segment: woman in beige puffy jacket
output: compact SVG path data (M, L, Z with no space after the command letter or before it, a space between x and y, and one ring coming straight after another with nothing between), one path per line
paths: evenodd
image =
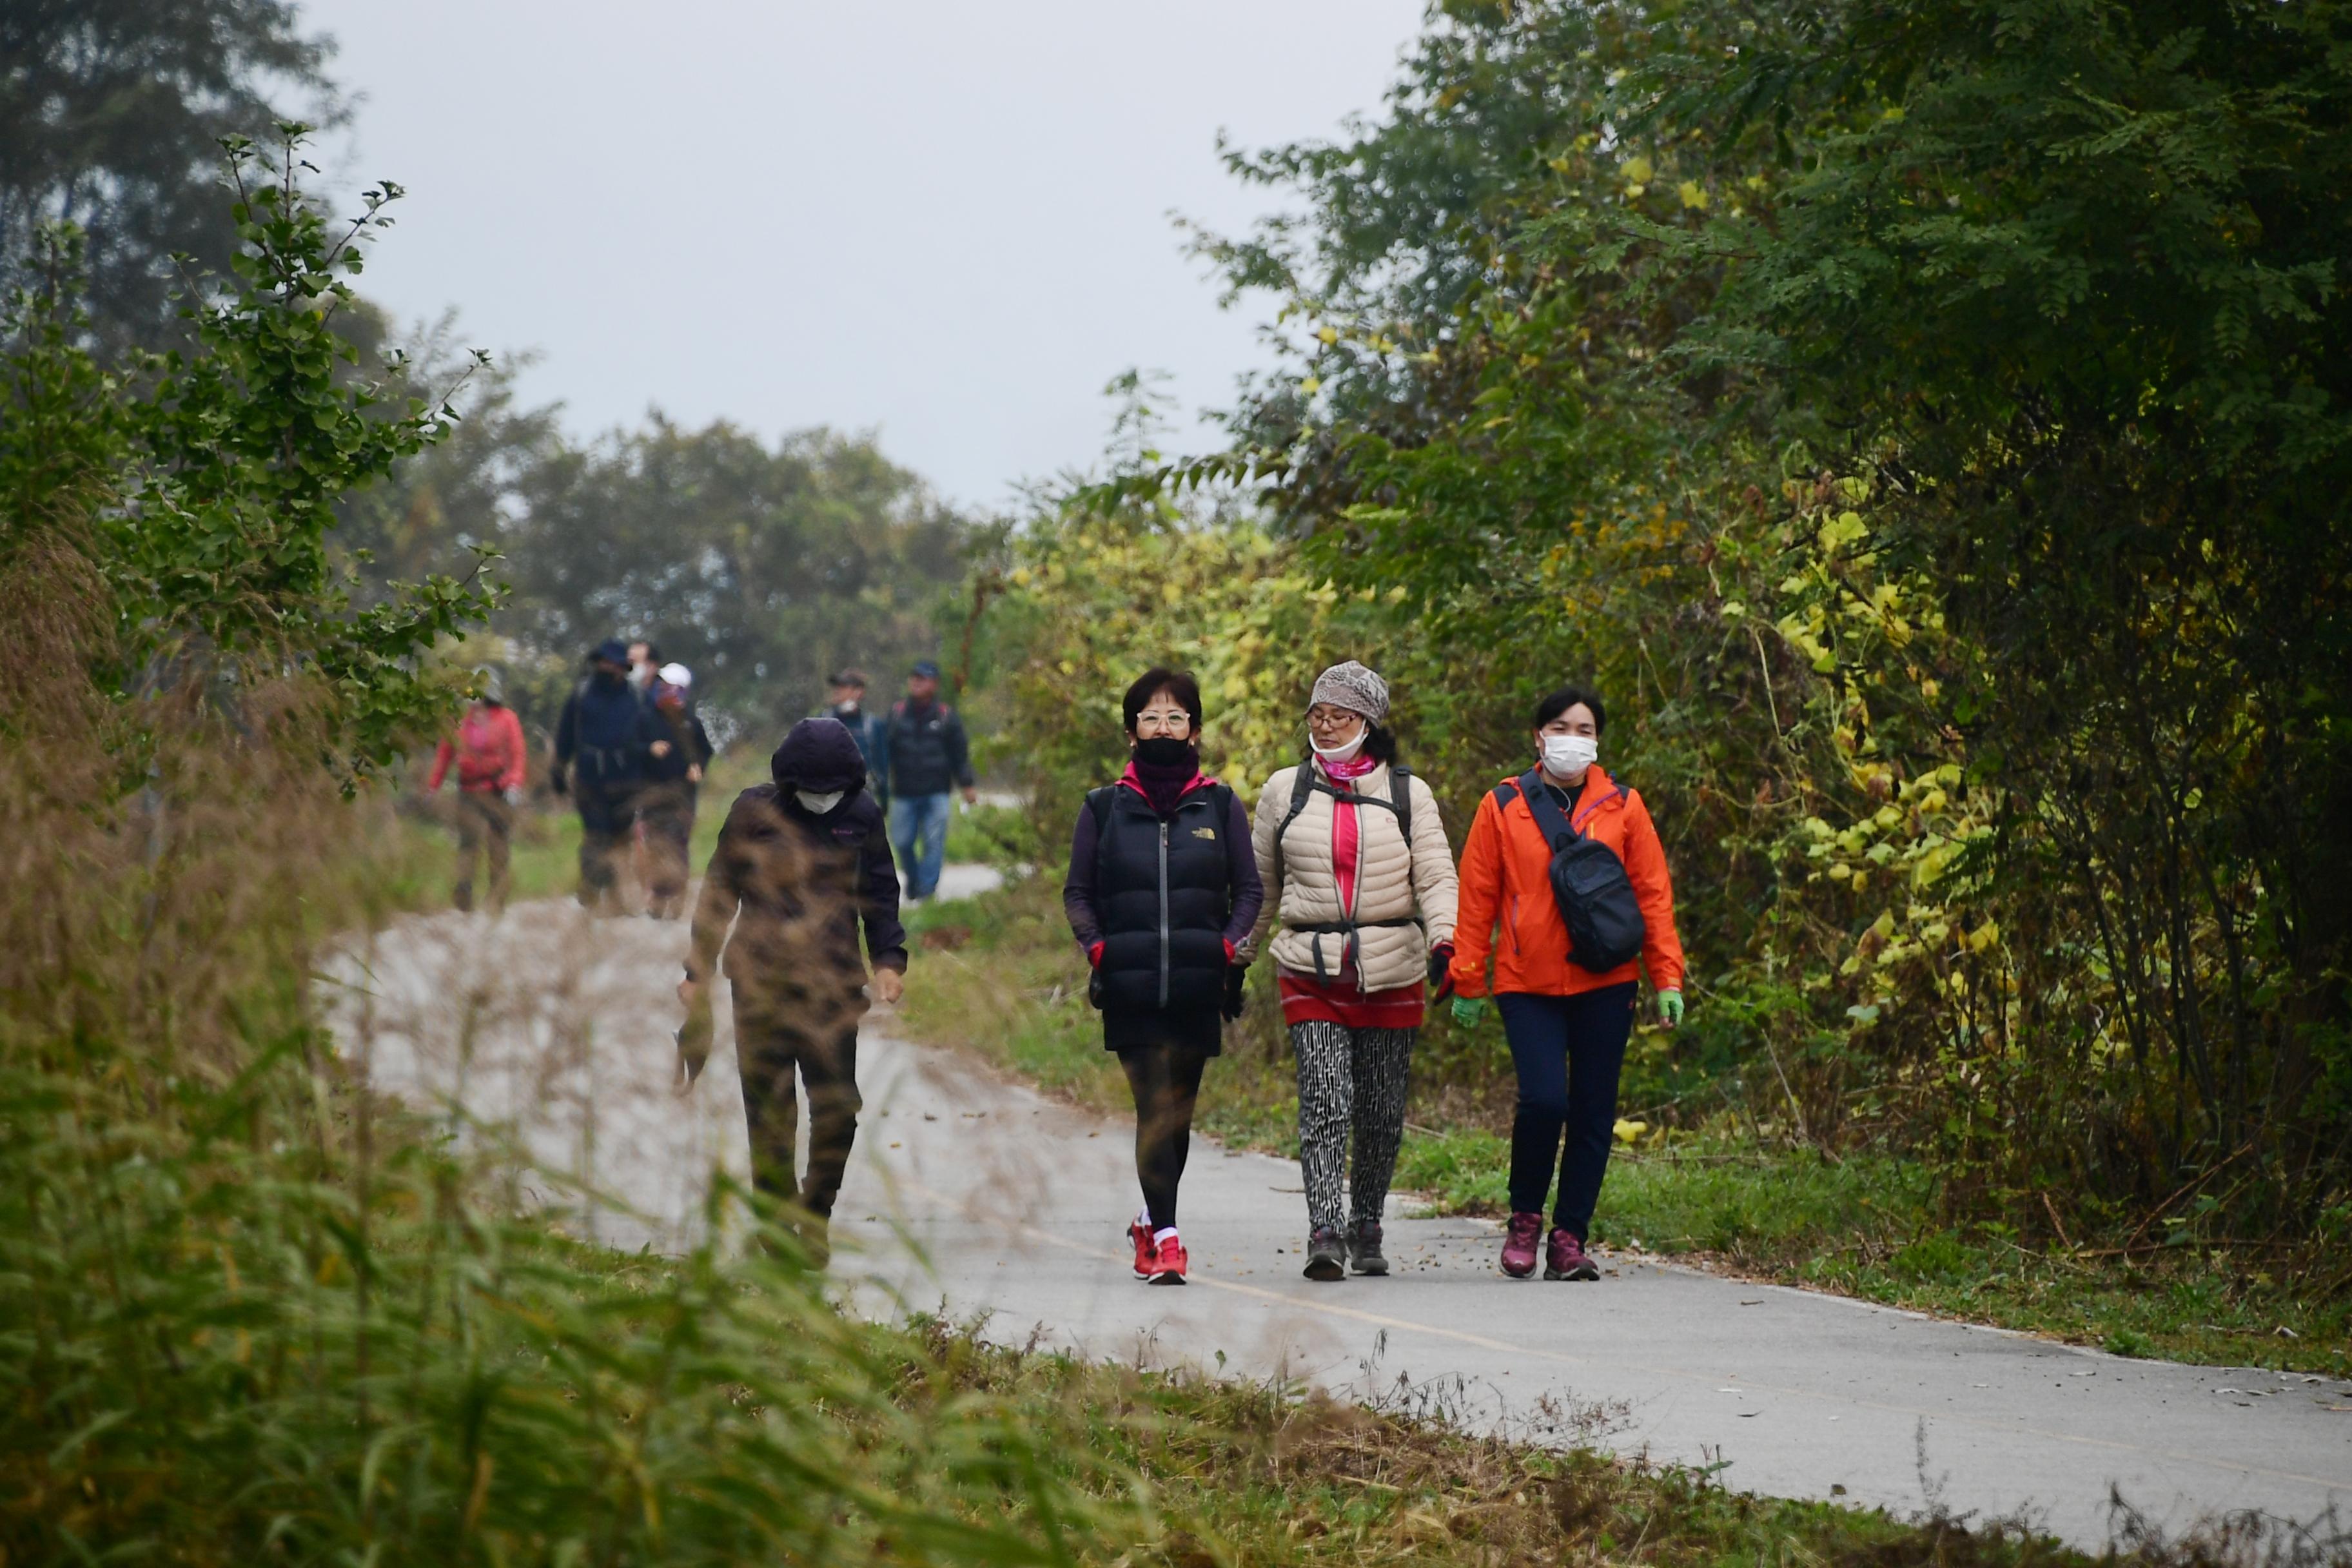
M1310 1224L1307 1278L1325 1281L1342 1279L1349 1258L1360 1274L1386 1274L1380 1222L1402 1139L1411 1055L1424 1010L1424 984L1443 976L1451 959L1457 899L1455 868L1433 791L1396 763L1386 684L1370 669L1351 660L1325 670L1315 684L1307 717L1311 755L1269 780L1255 814L1254 846L1266 896L1251 949L1270 951L1297 1061L1301 1157ZM1354 1142L1353 1179L1344 1184L1350 1131ZM1277 911L1282 929L1265 942Z

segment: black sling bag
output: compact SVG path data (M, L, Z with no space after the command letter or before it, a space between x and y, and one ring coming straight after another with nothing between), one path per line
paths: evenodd
M1645 921L1621 858L1606 845L1576 831L1537 773L1533 771L1520 779L1497 787L1498 803L1507 806L1513 795L1526 799L1537 826L1552 851L1548 876L1570 939L1569 961L1588 971L1602 974L1619 968L1640 955L1646 932Z

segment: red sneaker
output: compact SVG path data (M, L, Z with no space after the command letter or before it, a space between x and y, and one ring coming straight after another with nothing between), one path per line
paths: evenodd
M1179 1237L1171 1236L1157 1245L1156 1258L1150 1282L1157 1286L1180 1286L1186 1283L1185 1276L1189 1261L1185 1249Z
M1543 1227L1541 1216L1538 1214L1516 1212L1510 1215L1501 1258L1501 1269L1511 1278L1524 1279L1532 1275L1537 1265L1538 1240Z
M1130 1225L1128 1234L1135 1248L1134 1271L1138 1279L1150 1279L1156 1271L1158 1250L1151 1228L1147 1222L1138 1221Z
M1600 1277L1597 1266L1585 1251L1580 1238L1565 1228L1555 1227L1549 1232L1546 1250L1545 1280L1596 1281Z

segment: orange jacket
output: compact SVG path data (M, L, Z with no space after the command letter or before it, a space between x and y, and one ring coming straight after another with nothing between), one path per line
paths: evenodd
M1611 847L1623 863L1647 927L1641 959L1602 974L1570 963L1570 940L1549 879L1551 854L1523 796L1501 807L1492 791L1483 799L1467 836L1460 868L1459 912L1451 974L1458 994L1474 998L1495 993L1568 995L1633 981L1643 969L1655 989L1680 989L1685 966L1674 920L1672 887L1665 858L1652 819L1637 793L1615 783L1596 763L1590 769L1572 824L1580 832ZM1491 987L1487 973L1490 949L1495 965Z

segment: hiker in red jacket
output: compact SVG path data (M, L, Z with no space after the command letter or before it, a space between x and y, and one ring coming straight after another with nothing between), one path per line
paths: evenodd
M438 742L427 793L437 793L455 758L459 788L457 819L459 837L454 901L461 911L472 909L474 868L486 845L489 865L489 906L493 914L504 909L509 887L509 849L514 807L521 802L526 773L526 745L518 717L503 701L503 681L496 670L480 671L481 696L466 712L455 733Z

